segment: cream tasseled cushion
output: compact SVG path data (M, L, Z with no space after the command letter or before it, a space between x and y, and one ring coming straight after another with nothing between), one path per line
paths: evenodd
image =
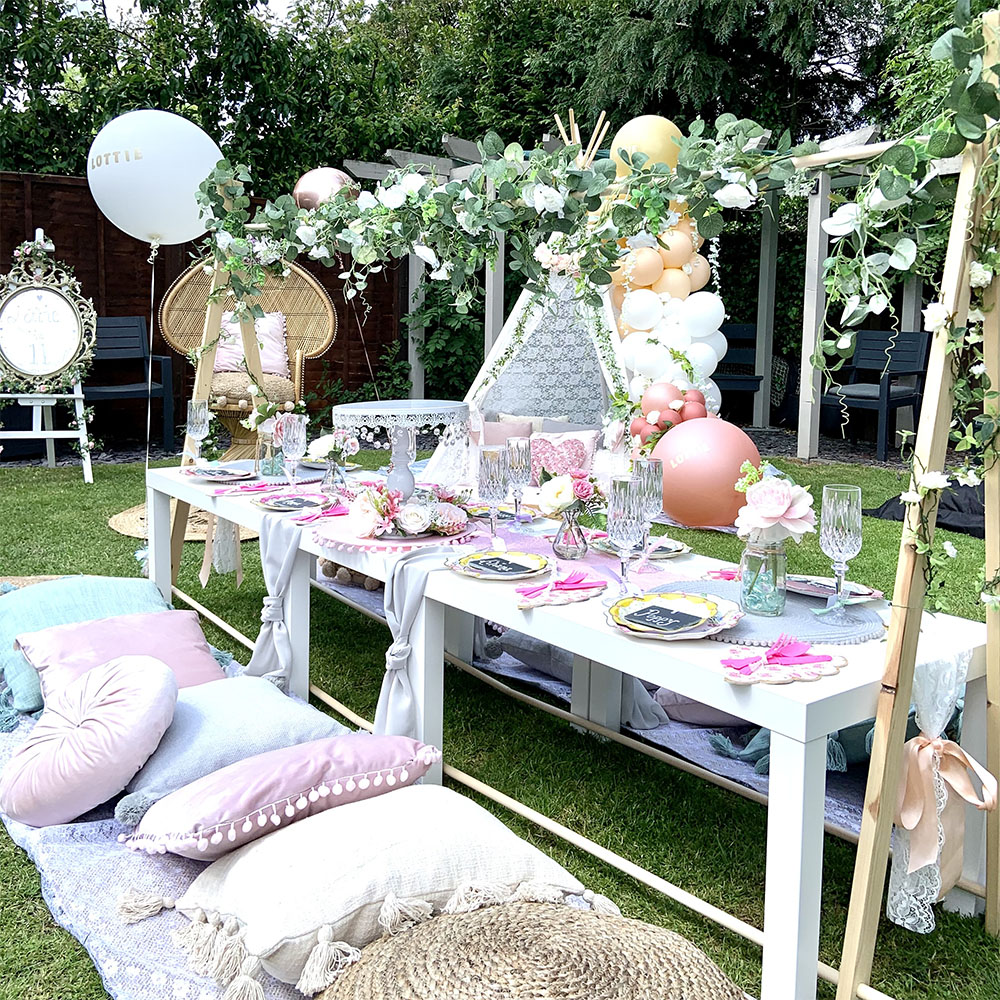
M211 393L213 400L225 395L229 407L236 406L242 398L249 400L248 387L250 383L249 376L244 372L218 372L213 375ZM279 376L264 374L262 387L266 397L270 402L280 403L295 401L295 390L291 380Z

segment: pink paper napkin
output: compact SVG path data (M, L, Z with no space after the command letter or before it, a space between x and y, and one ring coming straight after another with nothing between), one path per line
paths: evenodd
M599 589L607 586L607 581L597 578L588 578L584 572L578 570L571 573L566 577L551 584L551 590L564 591L586 589ZM540 585L527 585L516 588L517 592L529 600L538 596L550 588L548 584Z
M749 675L764 662L777 665L798 665L832 661L832 656L825 654L808 653L812 645L782 635L763 655L735 658L729 658L721 660L722 665L738 673Z
M302 524L309 523L322 519L336 517L345 515L349 513L348 508L342 504L339 503L320 512L308 514L293 518L294 522Z

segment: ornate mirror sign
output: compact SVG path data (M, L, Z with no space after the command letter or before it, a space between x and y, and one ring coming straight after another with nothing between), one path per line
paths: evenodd
M58 392L81 380L91 360L96 331L96 317L91 302L80 295L80 286L69 269L49 256L55 248L39 229L34 240L24 243L15 250L13 267L7 275L0 277L0 389L17 392Z

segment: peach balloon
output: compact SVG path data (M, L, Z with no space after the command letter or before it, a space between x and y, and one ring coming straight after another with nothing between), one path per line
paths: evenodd
M731 525L746 499L733 488L740 475L740 467L745 460L758 465L761 458L752 440L739 428L724 420L705 417L687 420L675 426L656 443L651 456L663 461L664 509L671 517L688 526Z
M675 226L676 230L688 236L692 241L692 246L693 250L699 250L704 243L704 237L696 233L694 222L691 217L684 215Z
M659 255L665 268L682 268L691 258L693 251L690 235L676 230L669 230L660 235L659 239L663 245L658 248Z
M691 389L683 392L683 399L687 402L695 402L705 405L705 395L699 390L695 389Z
M624 301L625 295L625 289L620 285L615 284L611 286L611 300L615 308L620 310Z
M670 383L654 383L647 389L642 398L641 407L644 415L652 411L667 411L672 403L683 398L680 390Z
M631 286L636 287L645 287L652 286L659 278L663 271L664 265L660 255L655 249L643 247L631 252L632 262Z
M691 280L680 268L665 268L659 279L651 286L653 291L660 295L667 294L672 298L687 299L691 291Z
M681 420L685 421L693 419L702 418L707 416L707 410L704 404L693 401L686 401L682 406L679 412Z
M641 151L654 163L665 163L674 168L679 158L680 147L677 141L682 138L682 132L673 122L661 116L653 115L643 115L631 120L621 127L611 140L610 147L610 155L616 166L616 175L619 180L631 172L631 168L621 157L619 151L623 149L630 155Z
M691 270L689 275L692 293L698 291L707 285L711 277L711 271L709 263L707 259L699 253L695 253L691 258L689 262Z
M619 286L624 285L629 278L629 273L626 265L629 259L630 255L625 255L619 258L618 266L610 270L612 284Z

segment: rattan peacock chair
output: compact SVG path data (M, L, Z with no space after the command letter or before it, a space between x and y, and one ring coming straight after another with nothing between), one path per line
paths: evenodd
M286 279L266 278L256 302L266 312L282 312L285 317L290 379L265 374L262 387L267 398L275 403L303 399L305 360L322 355L333 344L337 329L336 315L329 295L315 278L293 262ZM159 310L160 329L169 348L185 356L200 347L212 278L211 269L205 270L205 261L199 261L181 274L166 291ZM256 451L256 435L239 424L249 411L246 373L215 372L210 397L212 408L231 435L231 446L224 457L229 460L253 457Z

